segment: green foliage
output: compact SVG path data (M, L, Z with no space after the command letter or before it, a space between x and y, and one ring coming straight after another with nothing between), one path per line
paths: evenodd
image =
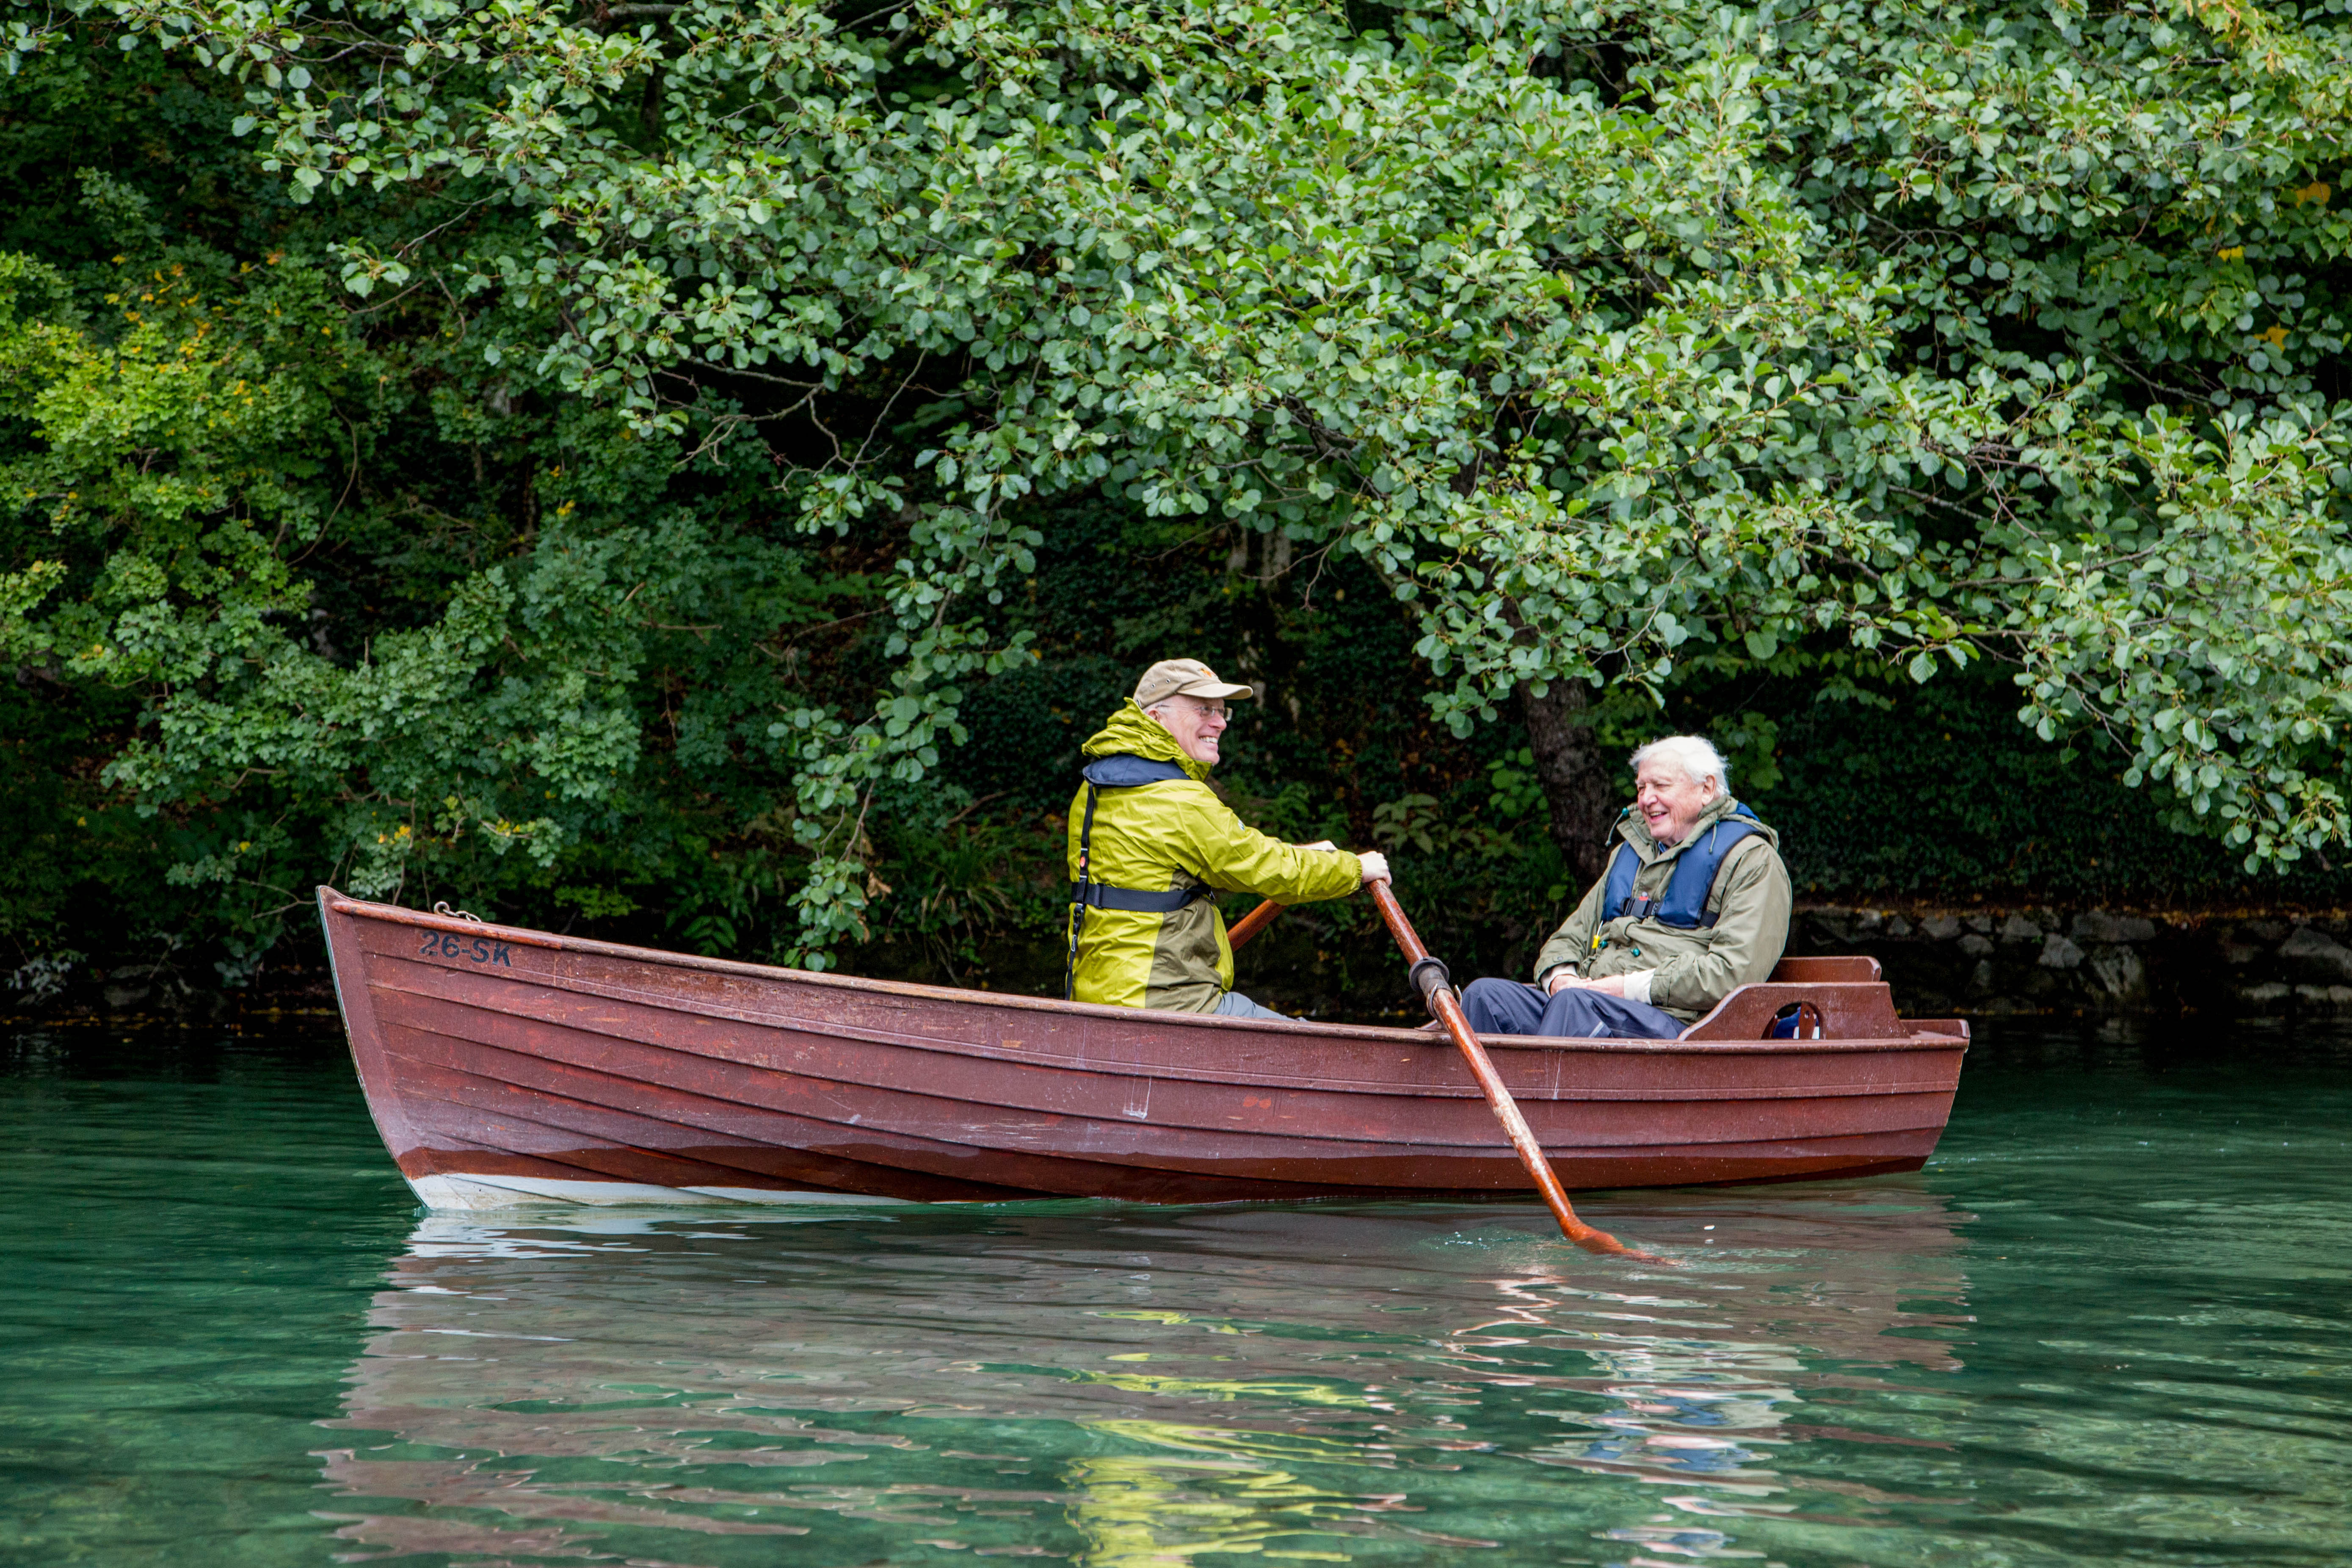
M46 745L49 785L28 757L16 776L32 804L11 934L30 948L61 941L94 914L125 945L203 934L224 944L231 980L248 977L314 881L332 878L364 891L527 908L547 920L624 920L651 893L706 947L779 952L791 945L794 775L771 734L778 718L845 673L845 644L801 631L856 621L877 592L865 564L766 531L761 464L747 450L645 441L617 416L552 392L530 372L488 364L472 335L507 318L419 293L355 310L313 235L294 225L247 256L189 237L245 237L226 213L168 205L163 193L229 187L242 163L222 113L211 145L184 142L161 177L137 156L51 193L68 237L101 229L121 248L106 258L0 257L0 464L10 558L0 564L0 642L20 684L60 702L8 731ZM18 82L35 102L56 102L65 76L96 99L152 88L152 72L97 49L33 60ZM68 811L80 855L37 853ZM5 146L38 145L46 126L10 120ZM132 910L128 928L100 912L115 899Z
M2123 767L2110 755L2016 743L2012 701L1995 679L1976 676L1934 686L1891 709L1810 702L1792 690L1760 694L1781 709L1782 780L1754 795L1758 808L1780 831L1801 900L1958 905L2033 902L2189 910L2286 903L2336 908L2352 895L2352 877L2340 860L2332 870L2312 858L2252 878L2223 844L2170 832L2160 800L2125 784Z
M1051 903L1052 828L1077 742L1150 657L1219 649L1297 708L1226 772L1234 799L1284 833L1372 838L1496 879L1538 859L1530 764L1490 727L1516 691L1591 682L1610 746L1704 716L1759 796L1797 783L1790 743L1821 716L1934 710L1940 687L1997 670L2020 735L2077 747L2253 871L2352 838L2343 789L2352 435L2338 392L2346 24L2335 13L1534 0L1360 7L912 0L878 9L763 0L635 8L376 0L67 0L6 34L0 162L26 180L0 274L0 659L79 706L70 796L150 824L173 914L260 954L307 879L467 897L822 967L849 943L905 938L953 955Z
M1534 770L1534 757L1531 748L1521 748L1487 764L1490 793L1486 804L1495 819L1505 822L1515 822L1532 816L1544 804L1540 783Z

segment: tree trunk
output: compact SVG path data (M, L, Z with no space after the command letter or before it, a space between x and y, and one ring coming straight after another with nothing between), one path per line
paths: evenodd
M1546 696L1538 699L1522 687L1519 695L1535 770L1547 799L1551 836L1580 884L1578 889L1601 877L1610 850L1611 831L1622 805L1611 769L1601 754L1591 724L1591 689L1580 681L1553 681Z

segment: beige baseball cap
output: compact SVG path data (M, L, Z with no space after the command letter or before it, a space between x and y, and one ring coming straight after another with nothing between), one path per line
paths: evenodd
M1223 682L1204 664L1195 659L1171 659L1155 663L1142 675L1134 692L1134 701L1146 710L1173 695L1181 694L1202 699L1234 699L1253 697L1252 687Z

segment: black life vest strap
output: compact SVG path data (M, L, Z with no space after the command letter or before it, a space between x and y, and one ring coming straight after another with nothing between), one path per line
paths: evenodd
M1065 979L1065 1000L1075 1000L1075 972L1087 903L1086 894L1089 885L1091 829L1100 789L1092 780L1088 780L1087 805L1082 826L1077 880L1074 886L1073 904L1069 919L1070 932Z
M1161 891L1133 889L1098 882L1073 884L1071 894L1072 903L1123 912L1170 913L1181 910L1194 900L1210 895L1212 889L1203 886Z

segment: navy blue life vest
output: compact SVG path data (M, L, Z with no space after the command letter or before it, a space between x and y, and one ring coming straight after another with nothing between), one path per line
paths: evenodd
M1635 898L1633 888L1642 864L1632 846L1620 842L1609 868L1601 913L1602 921L1628 916L1654 920L1684 930L1713 926L1717 916L1706 909L1706 900L1723 860L1739 842L1760 830L1763 825L1744 805L1736 805L1731 811L1717 820L1674 863L1663 899Z
M1130 753L1115 753L1095 759L1081 767L1082 777L1088 783L1099 787L1129 787L1150 783L1180 780L1189 776L1181 764L1169 761L1149 759Z

